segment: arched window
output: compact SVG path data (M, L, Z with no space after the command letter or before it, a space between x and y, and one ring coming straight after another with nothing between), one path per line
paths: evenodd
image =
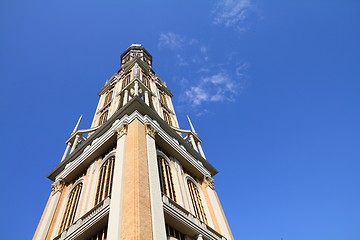
M59 231L59 234L69 227L74 221L75 216L77 209L77 208L79 201L83 183L79 183L81 184L78 184L74 187L69 196L66 206L65 212L62 220L61 223Z
M189 189L190 195L195 213L196 217L200 219L203 222L207 224L207 220L204 209L202 203L201 199L200 194L196 185L190 180L188 180L187 183Z
M115 157L113 156L106 160L103 164L100 171L98 182L95 199L95 204L93 205L96 205L106 198L106 197L110 196L111 192L112 185L113 179L114 163Z
M161 189L162 193L174 201L176 201L176 197L175 192L172 175L170 167L168 161L166 161L163 157L159 156L158 157L159 175L160 179Z
M107 121L108 113L110 111L106 110L101 114L101 115L99 119L99 121L98 126L99 126L106 122Z

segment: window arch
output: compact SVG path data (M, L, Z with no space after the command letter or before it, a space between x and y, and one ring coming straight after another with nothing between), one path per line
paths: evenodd
M161 192L169 198L176 202L176 196L174 186L173 179L170 166L168 161L163 157L158 155L159 178L160 177Z
M196 217L206 224L207 224L207 220L203 205L202 203L200 194L198 189L195 183L189 179L188 178L187 183L191 199L195 214Z
M114 164L115 157L111 155L102 165L100 171L96 193L94 206L95 205L96 205L106 198L107 197L111 195L112 184L113 180Z
M73 188L69 195L69 197L66 206L64 215L60 225L59 234L69 227L74 221L75 216L77 209L83 184L81 183L79 183Z

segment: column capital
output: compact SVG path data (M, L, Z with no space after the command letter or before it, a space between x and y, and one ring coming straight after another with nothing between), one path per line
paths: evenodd
M117 135L117 139L121 138L122 136L127 134L128 129L128 125L127 123L123 123L121 126L114 131Z
M63 188L64 190L65 184L62 179L60 179L58 180L52 184L52 195L53 195L58 192L62 192Z
M153 127L149 124L147 124L149 123L145 124L146 134L151 136L151 137L155 139L155 137L158 131Z
M204 182L206 186L211 188L211 189L215 190L214 181L214 180L211 176L207 175L206 174L203 178L203 184Z

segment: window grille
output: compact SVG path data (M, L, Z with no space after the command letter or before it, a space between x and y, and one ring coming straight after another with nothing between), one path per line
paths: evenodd
M111 195L111 191L113 179L114 165L115 156L112 156L104 163L103 164L100 171L98 182L95 199L95 204L93 205L96 205L106 198L107 197Z
M158 161L161 189L162 193L171 199L176 202L176 198L171 169L168 162L162 157L158 157Z
M99 119L99 123L98 124L99 126L106 122L107 120L109 110L108 109L104 111L101 115Z
M188 180L187 184L188 186L192 202L195 214L196 217L206 224L207 224L207 220L204 209L202 203L201 199L200 194L197 187L192 181Z
M66 206L65 212L62 220L61 223L59 231L59 234L69 227L74 221L75 216L80 197L81 192L83 183L79 183L81 184L77 184L76 187L74 187L69 196Z

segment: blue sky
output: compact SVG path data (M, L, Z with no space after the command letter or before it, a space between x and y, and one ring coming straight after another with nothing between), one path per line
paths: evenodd
M3 192L0 202L3 207L1 222L3 239L31 239L51 190L51 181L45 177L59 162L65 147L65 143L80 114L84 114L82 128L89 127L98 101L97 92L111 75L118 70L120 54L132 43L141 43L153 55L154 69L174 93L173 99L181 126L188 129L185 115L189 114L202 141L208 159L220 172L215 178L215 184L235 238L250 240L358 240L360 236L360 163L360 2L355 0L301 1L226 0L170 1L40 1L1 0L0 5L0 66L1 80L0 97L2 136L0 145L2 168L1 180Z

